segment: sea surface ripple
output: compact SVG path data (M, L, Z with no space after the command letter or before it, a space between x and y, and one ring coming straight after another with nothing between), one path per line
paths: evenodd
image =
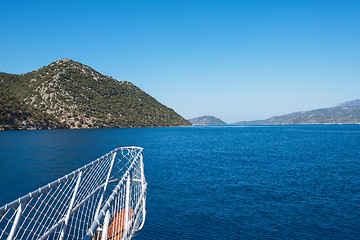
M360 239L360 125L319 125L317 126L289 126L245 127L237 126L123 129L65 130L0 132L0 204L3 205L89 162L119 146L144 146L145 175L148 183L147 202L147 217L144 228L135 235L134 239Z

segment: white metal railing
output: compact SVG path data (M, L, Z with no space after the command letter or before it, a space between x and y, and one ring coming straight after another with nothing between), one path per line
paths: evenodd
M107 154L61 178L0 208L0 238L9 240L18 239L55 239L59 240L68 239L97 239L107 240L130 239L135 232L143 227L146 213L145 205L147 184L145 179L142 153L143 149L139 147L124 147L118 148Z

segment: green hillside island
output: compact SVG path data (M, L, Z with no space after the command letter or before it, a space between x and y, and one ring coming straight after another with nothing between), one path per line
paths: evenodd
M101 128L134 127L185 126L192 125L173 110L161 104L155 99L128 81L117 81L111 77L105 76L85 65L68 59L61 59L37 70L24 74L9 74L0 72L0 130L15 129L48 129L71 128Z
M343 103L333 107L313 110L293 113L285 115L280 116L276 116L263 120L247 121L237 122L232 125L283 125L306 124L360 124L360 100L357 99Z

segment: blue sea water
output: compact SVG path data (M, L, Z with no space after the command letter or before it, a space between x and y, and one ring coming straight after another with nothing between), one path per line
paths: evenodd
M1 206L76 169L119 146L144 146L145 175L148 183L147 202L147 217L144 228L133 239L360 239L360 125L322 125L318 126L290 126L244 127L239 126L120 129L28 131L0 132L0 202Z

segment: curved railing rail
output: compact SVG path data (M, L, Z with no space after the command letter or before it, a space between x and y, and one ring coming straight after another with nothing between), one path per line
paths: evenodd
M136 230L140 230L144 224L146 212L145 208L147 183L145 179L142 153L143 149L139 147L124 147L118 148L69 174L0 208L0 239L80 239L130 239Z

